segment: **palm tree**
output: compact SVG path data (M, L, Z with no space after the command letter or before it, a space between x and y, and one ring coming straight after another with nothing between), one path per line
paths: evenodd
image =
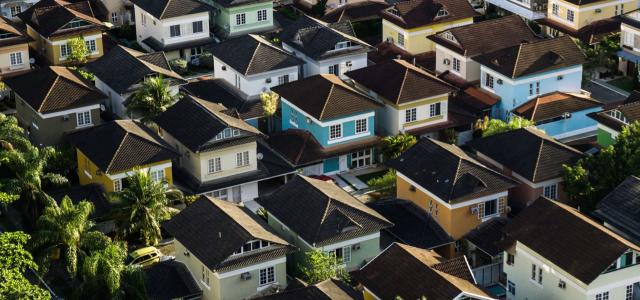
M388 136L382 139L382 153L386 159L392 159L396 158L411 147L416 144L417 140L415 136L408 134L403 133L395 136Z
M38 220L38 229L34 236L32 244L32 248L37 250L42 262L47 266L51 256L59 250L64 254L64 262L68 273L73 279L77 275L78 261L86 256L91 251L105 248L110 239L98 231L90 231L94 224L88 219L94 208L93 204L87 201L81 201L76 205L73 204L69 197L64 197L59 206L55 204L46 207L42 215Z
M31 145L24 133L24 130L19 126L16 118L12 116L7 116L0 113L0 148L6 150L11 150L15 148L20 149L26 149Z
M154 117L160 114L177 101L181 96L177 94L172 94L168 84L161 75L158 76L146 78L141 84L140 88L134 93L127 107L127 109L130 115L139 115L145 123L149 121Z
M132 238L141 242L147 245L155 245L161 238L160 222L167 220L178 211L168 206L171 200L182 199L182 193L175 189L166 187L164 182L153 181L147 172L136 170L131 176L126 179L127 187L121 191L110 194L112 201L118 203L119 207L115 209L114 216L116 223L118 234L120 238L128 239Z

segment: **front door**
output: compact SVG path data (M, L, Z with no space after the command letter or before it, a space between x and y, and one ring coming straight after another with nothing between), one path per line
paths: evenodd
M348 170L347 160L347 156L346 155L343 155L339 156L339 172L343 172Z

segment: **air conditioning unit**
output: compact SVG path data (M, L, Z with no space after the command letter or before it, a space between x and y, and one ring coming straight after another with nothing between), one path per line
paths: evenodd
M448 59L446 57L443 61L443 64L446 65L450 65L451 63L452 62Z
M63 119L64 121L68 121L70 117L69 117L68 113L67 115L63 115Z
M501 85L503 84L503 80L501 79L497 79L497 83Z
M241 279L246 281L251 279L252 277L250 272L245 272L243 273L242 273L240 277L241 277Z
M479 210L478 206L472 206L470 209L471 213L475 215L479 213Z
M347 68L348 67L352 67L352 63L353 62L349 61L347 62L346 63Z
M352 250L360 250L361 246L360 243L359 243L352 245Z
M562 289L566 289L566 282L562 280L559 280L558 287Z

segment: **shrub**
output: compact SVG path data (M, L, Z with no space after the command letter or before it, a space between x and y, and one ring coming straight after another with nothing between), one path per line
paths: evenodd
M188 70L188 66L187 68L188 63L186 60L178 58L179 59L174 59L170 61L170 65L174 71L180 74L183 74L187 72Z

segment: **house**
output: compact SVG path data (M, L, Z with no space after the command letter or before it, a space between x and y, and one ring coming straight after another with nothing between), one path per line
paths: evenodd
M382 18L382 40L392 44L414 55L419 53L435 51L435 44L426 37L450 28L466 25L473 23L473 19L477 14L467 0L408 0L394 3L392 6L381 12Z
M597 141L600 146L605 147L614 144L616 139L624 127L640 119L640 91L633 91L628 98L621 103L615 103L605 106L604 111L594 112L587 115L597 122Z
M456 242L443 252L445 257L452 257L462 252L460 239L471 230L480 224L494 217L506 216L507 212L509 189L516 185L515 181L482 164L456 146L426 138L421 138L418 143L396 158L385 163L396 171L397 177L397 198L409 200L428 212L438 223Z
M260 300L287 300L310 299L323 299L358 300L362 300L362 295L347 284L337 279L328 279L312 285L304 285L300 287L294 288L289 287L288 289L282 292L258 298Z
M163 51L169 60L182 59L191 62L202 54L204 49L214 42L209 30L210 11L213 7L196 0L134 0L134 11L137 40L141 47L148 51Z
M593 30L606 29L600 34L619 32L620 28L620 20L615 17L636 9L639 3L635 0L612 1L608 0L549 0L547 7L547 17L539 21L544 32L551 36L555 36L567 34L578 38L586 29Z
M447 128L453 128L465 125L469 126L475 121L475 117L470 116L466 113L459 113L460 109L450 109L453 104L449 101L456 88L418 67L400 59L395 59L346 73L356 87L380 102L384 103L384 107L378 110L377 130L383 135L396 135L400 133L408 133L416 135L430 135L434 137L439 136L439 132Z
M223 79L240 91L248 98L257 98L263 92L267 92L273 87L297 80L300 72L300 67L304 62L298 58L277 47L261 36L251 34L227 40L214 46L212 50L214 62L214 76Z
M343 74L349 71L359 69L367 66L367 53L373 49L369 44L355 37L355 33L350 22L342 22L329 24L306 15L303 15L284 29L280 36L283 49L302 59L305 63L303 67L303 77L309 77L318 74L332 74L344 78Z
M90 1L78 1L68 2L64 0L42 0L17 16L26 24L27 33L35 42L31 43L31 48L53 65L69 64L67 58L71 53L71 48L68 44L69 39L80 38L84 40L88 51L87 58L91 60L101 57L104 53L102 36L105 25L94 14L94 7Z
M605 226L618 234L635 243L640 245L640 196L640 178L632 175L628 177L598 203L597 209L594 213L596 217L603 221ZM637 257L637 263L640 263Z
M481 65L481 86L484 91L494 94L500 98L500 102L493 107L492 117L506 120L514 109L526 102L541 95L560 91L564 92L577 93L581 91L582 73L585 57L581 50L570 37L564 36L559 38L528 42L477 56L475 60Z
M64 134L78 129L101 124L100 111L100 103L107 97L75 71L64 67L56 67L52 66L38 69L31 72L3 80L5 84L14 92L16 104L16 114L21 126L27 129L29 137L36 145L59 145L63 143Z
M503 236L502 230L511 220L503 216L497 218L493 218L479 225L467 233L463 238L463 247L465 255L476 280L477 285L489 289L500 285L505 282L505 277L503 271L503 249L499 246ZM505 296L503 295L494 295L497 296Z
M501 171L504 175L513 177L520 183L509 191L510 203L513 210L517 212L529 205L541 196L551 199L567 202L567 196L563 188L564 174L563 165L573 165L584 156L580 151L563 144L534 127L528 127L510 131L471 141L467 145L475 150L479 159Z
M394 225L375 211L371 209L332 182L320 180L298 175L269 195L261 197L256 201L268 212L268 224L281 236L299 249L290 261L290 267L296 267L305 260L304 253L313 250L318 250L333 254L341 262L343 267L349 271L357 269L380 253L380 231Z
M530 21L537 21L543 19L547 16L547 7L548 1L540 0L529 1L525 0L489 0L487 3L493 7L497 7L500 10L509 12L509 13Z
M11 76L29 71L31 67L30 64L29 47L28 43L33 41L30 37L23 32L10 20L4 17L0 17L0 77L6 77Z
M246 208L240 205L205 196L201 197L168 221L162 222L162 228L175 238L176 261L184 263L202 291L202 300L247 299L278 289L282 289L287 286L286 269L286 256L292 249L288 243L268 229L267 224Z
M321 163L313 165L305 174L331 174L348 171L350 169L369 167L378 161L375 149L380 139L375 132L375 111L382 105L346 84L335 75L329 74L321 74L275 87L272 90L280 96L282 122L281 124L285 134L276 135L276 139L284 136L285 140L297 135L302 131L308 132L319 146L314 148L326 155ZM289 153L297 150L286 143L275 149L284 153ZM300 149L300 152L311 152L311 149Z
M258 140L262 137L262 133L254 127L246 123L235 114L222 105L188 96L179 101L153 120L158 125L160 134L167 143L173 146L180 155L176 162L176 185L193 194L203 194L237 203L250 201L259 196L259 182L271 179L282 178L286 175L295 172L293 168L270 150L262 146Z
M640 247L634 244L568 206L545 198L540 198L502 229L506 236L503 246L506 252L504 270L507 277L507 299L633 299L637 297L637 292L640 288Z
M216 13L213 17L213 24L216 36L220 37L224 39L245 35L249 33L258 33L268 31L275 29L273 13L274 1L270 0L259 0L255 1L237 0L204 0L204 2L209 4L215 9Z
M532 99L515 108L512 112L513 114L534 122L536 127L544 131L549 135L556 139L566 142L597 135L597 122L587 115L601 110L604 104L597 100L591 98L589 93L577 93L555 92L549 94L541 95Z
M430 299L496 299L475 285L475 280L468 264L467 259L463 256L448 260L431 251L402 244L394 243L355 273L354 280L363 290L364 299L395 299L399 296L403 299L419 299L423 298ZM401 266L403 272L397 272Z
M202 291L196 281L195 276L192 276L185 264L174 260L170 260L157 263L142 269L144 276L144 285L147 295L151 299L163 300L180 299L198 300L202 298Z
M88 70L95 75L95 86L107 96L107 101L104 102L107 111L121 118L128 118L131 114L127 111L126 104L144 81L147 78L155 76L162 76L169 87L171 93L175 95L179 92L179 86L187 82L182 77L173 71L163 52L144 53L119 45L117 45L108 52L102 57L87 66Z
M480 80L480 64L474 60L474 57L483 54L518 45L524 41L531 42L535 41L539 39L521 17L514 15L504 17L480 22L462 26L450 28L427 37L435 44L436 58L436 64L435 69L436 73L440 74L448 72L467 82L476 82ZM487 38L488 32L501 32L502 38Z
M119 27L125 25L134 25L134 20L133 3L129 0L101 0L102 3L106 11L107 22L116 27Z
M0 12L4 18L8 18L14 20L18 20L18 14L26 10L40 0L17 0L15 1L3 1L0 5Z
M106 192L118 192L127 186L126 178L130 176L135 169L146 171L153 181L165 182L170 187L173 183L172 160L177 158L177 153L154 132L137 121L127 120L117 120L75 132L68 137L75 149L77 160L79 181L81 185L96 184L101 184Z

